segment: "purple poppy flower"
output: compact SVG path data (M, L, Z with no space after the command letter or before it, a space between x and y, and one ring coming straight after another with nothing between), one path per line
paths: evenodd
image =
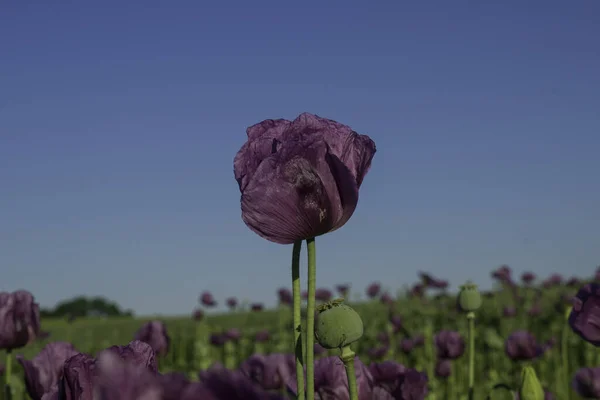
M394 327L393 328L394 333L398 333L402 328L403 324L402 318L400 315L390 314L389 319L390 324Z
M387 361L380 363L373 363L369 366L369 370L372 376L374 388L373 392L378 396L373 398L391 400L424 400L428 393L428 379L427 375L411 368L407 368L400 364L392 361Z
M117 351L103 351L98 356L96 364L98 374L94 384L94 399L103 400L163 400L163 391L157 376L156 372L149 369L143 364L138 364L134 358L129 360L121 357Z
M593 399L600 399L600 366L595 368L580 368L575 374L572 383L573 388L581 397Z
M492 277L497 280L503 283L508 284L512 282L512 277L511 279L512 272L509 266L505 265L502 265L497 269L492 272Z
M543 353L543 348L537 341L534 335L526 331L515 331L509 335L505 342L505 352L509 358L510 358L514 361L521 361L532 360L542 355Z
M444 359L456 359L460 357L464 353L465 347L465 343L462 337L459 332L446 330L442 330L436 335L434 340L437 350L438 357Z
M201 321L204 317L204 312L202 309L198 309L193 312L192 317L195 321Z
M25 383L28 394L34 400L40 400L44 394L50 390L52 386L57 385L62 375L63 365L67 359L79 353L70 343L62 342L53 342L48 344L31 360L27 360L21 355L17 355L16 358L23 368L25 376Z
M350 289L350 285L346 284L338 284L340 285L336 285L336 289L340 296L345 297L347 296Z
M149 321L142 326L135 334L135 339L149 344L157 355L165 356L169 350L171 340L167 332L165 324L160 321Z
M389 347L387 345L377 346L379 347L370 348L368 351L369 358L373 360L380 360L384 358L388 351Z
M536 317L541 315L542 311L542 309L541 305L539 301L536 301L527 312L528 316L532 317Z
M201 373L201 381L190 384L184 391L181 400L281 400L285 399L279 394L270 393L261 388L253 382L242 372L238 370L232 371L225 368L212 368Z
M279 303L282 304L287 305L291 305L293 302L293 295L291 291L289 289L285 288L280 288L278 291Z
M253 303L251 306L251 310L254 311L262 311L264 308L263 304L259 303Z
M240 370L248 376L251 380L259 385L266 390L279 390L285 387L286 381L295 375L295 357L291 354L285 354L275 353L270 355L255 354L251 356L240 366Z
M313 347L314 348L314 352L313 350L315 356L319 356L327 353L327 350L317 343L315 343ZM1 372L0 374L1 376Z
M343 362L336 355L315 360L314 370L315 384L315 399L349 400L349 393L347 377ZM357 356L355 362L356 381L358 388L358 396L360 400L369 400L373 398L372 395L373 379L369 371L360 360ZM297 385L295 375L290 379L288 379L287 384L289 390L292 394L297 395Z
M226 301L227 306L232 310L236 308L238 303L237 299L234 297L229 297Z
M248 140L234 158L234 172L241 194L242 218L248 227L263 238L276 243L287 244L321 235L339 228L347 222L356 208L360 186L369 169L376 150L375 143L367 136L358 134L345 125L304 112L293 121L283 120L266 120L247 129Z
M503 310L503 316L507 318L511 318L516 316L517 314L517 312L515 308L513 307L504 307Z
M325 288L319 288L315 290L315 299L318 301L325 302L329 301L333 297L333 293L329 290Z
M576 277L572 277L567 280L566 285L569 287L577 287L581 285L581 280Z
M162 400L180 400L183 393L186 388L190 385L190 381L188 379L185 374L177 372L173 372L166 374L157 376L157 380L162 390Z
M217 305L217 303L213 296L210 292L206 291L201 294L200 299L199 299L201 304L207 307L213 307Z
M436 377L444 379L449 377L451 375L452 371L452 364L450 360L448 359L438 359L435 366L435 373Z
M536 275L531 272L524 272L521 276L521 278L522 282L526 285L530 285L534 281L536 277L534 276Z
M40 320L39 305L34 302L34 298L30 292L22 290L11 293L5 292L0 292L0 349L11 350L23 347L29 343L34 341L40 330Z
M437 289L446 289L448 286L448 282L443 280L438 279L432 276L431 274L423 272L419 272L419 275L423 286L427 288L427 287Z
M425 336L422 334L416 334L412 339L415 346L416 347L420 347L424 345L425 341Z
M209 341L211 345L219 347L224 345L228 340L227 336L223 333L212 333L209 338Z
M230 341L236 342L240 340L242 335L241 334L240 330L235 328L230 328L232 329L228 329L224 334L227 339L228 340L232 340Z
M382 343L383 344L389 344L390 342L390 338L387 332L379 332L376 337L378 342Z
M86 354L77 354L66 360L63 366L63 376L58 386L58 400L102 400L141 399L146 392L148 397L143 397L144 400L160 399L160 390L154 380L157 374L157 368L155 354L149 344L135 340L124 346L113 346L101 351L96 359Z
M266 342L271 339L270 338L271 336L268 330L261 330L255 334L255 341L260 343L265 342Z
M379 294L381 290L381 286L379 282L374 282L369 285L366 290L366 293L369 298L372 299L376 298Z
M421 284L416 284L414 285L413 285L410 291L409 295L412 297L418 298L422 298L424 296L425 292L425 287Z
M66 360L63 366L63 377L58 386L58 399L63 400L92 400L94 393L94 382L97 376L96 361L93 357L86 354L81 353L73 356Z
M382 294L380 298L381 303L386 305L390 306L394 304L394 300L392 296L388 293L386 292Z
M569 318L569 324L572 330L585 340L590 343L596 346L600 346L600 284L596 283L590 283L581 288L573 299L573 306Z
M402 339L400 343L399 347L402 352L407 354L409 353L416 347L414 341L411 339Z

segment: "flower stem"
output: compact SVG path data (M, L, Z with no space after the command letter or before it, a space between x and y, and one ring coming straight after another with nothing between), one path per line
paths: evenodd
M349 400L359 400L357 384L356 379L355 364L355 354L350 348L350 346L347 346L342 349L340 357L344 364L348 381L349 393Z
M475 316L474 312L470 312L466 315L468 322L468 340L469 348L468 381L469 388L468 393L468 399L473 400L474 392L474 378L475 364L474 360L475 350L474 342L475 344L474 335L474 322Z
M301 321L301 297L300 274L300 257L302 242L301 240L295 242L293 246L292 265L292 277L293 307L293 317L294 343L296 370L297 390L297 398L300 400L305 400L304 383L304 379L303 356L301 334L302 334Z
M12 392L10 384L11 379L12 367L12 356L10 348L6 353L5 377L5 385L4 392L5 390L4 397L6 400L10 400L12 397Z
M307 386L306 391L308 400L314 400L314 338L315 308L316 274L316 259L315 238L311 238L307 240L308 264L308 288L307 311L306 348L307 382Z

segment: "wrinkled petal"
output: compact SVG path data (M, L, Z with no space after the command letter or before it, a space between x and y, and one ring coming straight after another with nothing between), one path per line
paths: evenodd
M47 344L32 360L26 360L22 355L17 355L16 358L23 368L25 375L25 383L27 391L30 397L35 400L39 400L52 387L58 384L59 380L62 376L63 366L66 360L79 353L70 343L62 342L55 342Z

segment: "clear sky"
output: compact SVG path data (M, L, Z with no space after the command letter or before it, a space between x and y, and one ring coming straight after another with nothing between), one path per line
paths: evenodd
M329 287L347 281L362 293L367 283L378 280L391 290L414 282L420 269L449 280L453 288L469 278L485 288L490 286L489 270L505 263L518 272L588 276L600 262L600 1L571 1L272 1L131 1L4 1L0 9L0 290L29 289L44 307L78 294L105 296L141 314L191 312L201 291L209 288L221 304L227 295L274 305L278 286L291 286L290 265L291 247L270 243L250 231L241 220L239 189L233 177L233 157L246 139L245 128L267 118L293 119L304 111L340 121L373 138L378 148L355 214L342 229L317 239L318 285Z

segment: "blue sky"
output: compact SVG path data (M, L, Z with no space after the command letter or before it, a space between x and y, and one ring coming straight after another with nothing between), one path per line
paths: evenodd
M468 279L490 288L489 270L506 262L517 272L588 276L600 262L599 234L600 70L600 1L454 2L347 1L309 2L255 1L251 2L147 1L114 2L14 1L2 5L0 33L0 290L29 289L44 307L77 294L105 296L139 313L184 314L193 310L200 290L211 289L221 303L227 295L274 305L278 286L290 285L291 247L269 243L251 232L241 220L238 188L233 176L232 159L245 140L245 127L269 118L293 119L304 111L340 121L373 138L378 148L355 214L343 229L317 239L318 286L348 282L361 292L370 281L379 280L391 290L414 282L420 269L449 280L454 287Z

